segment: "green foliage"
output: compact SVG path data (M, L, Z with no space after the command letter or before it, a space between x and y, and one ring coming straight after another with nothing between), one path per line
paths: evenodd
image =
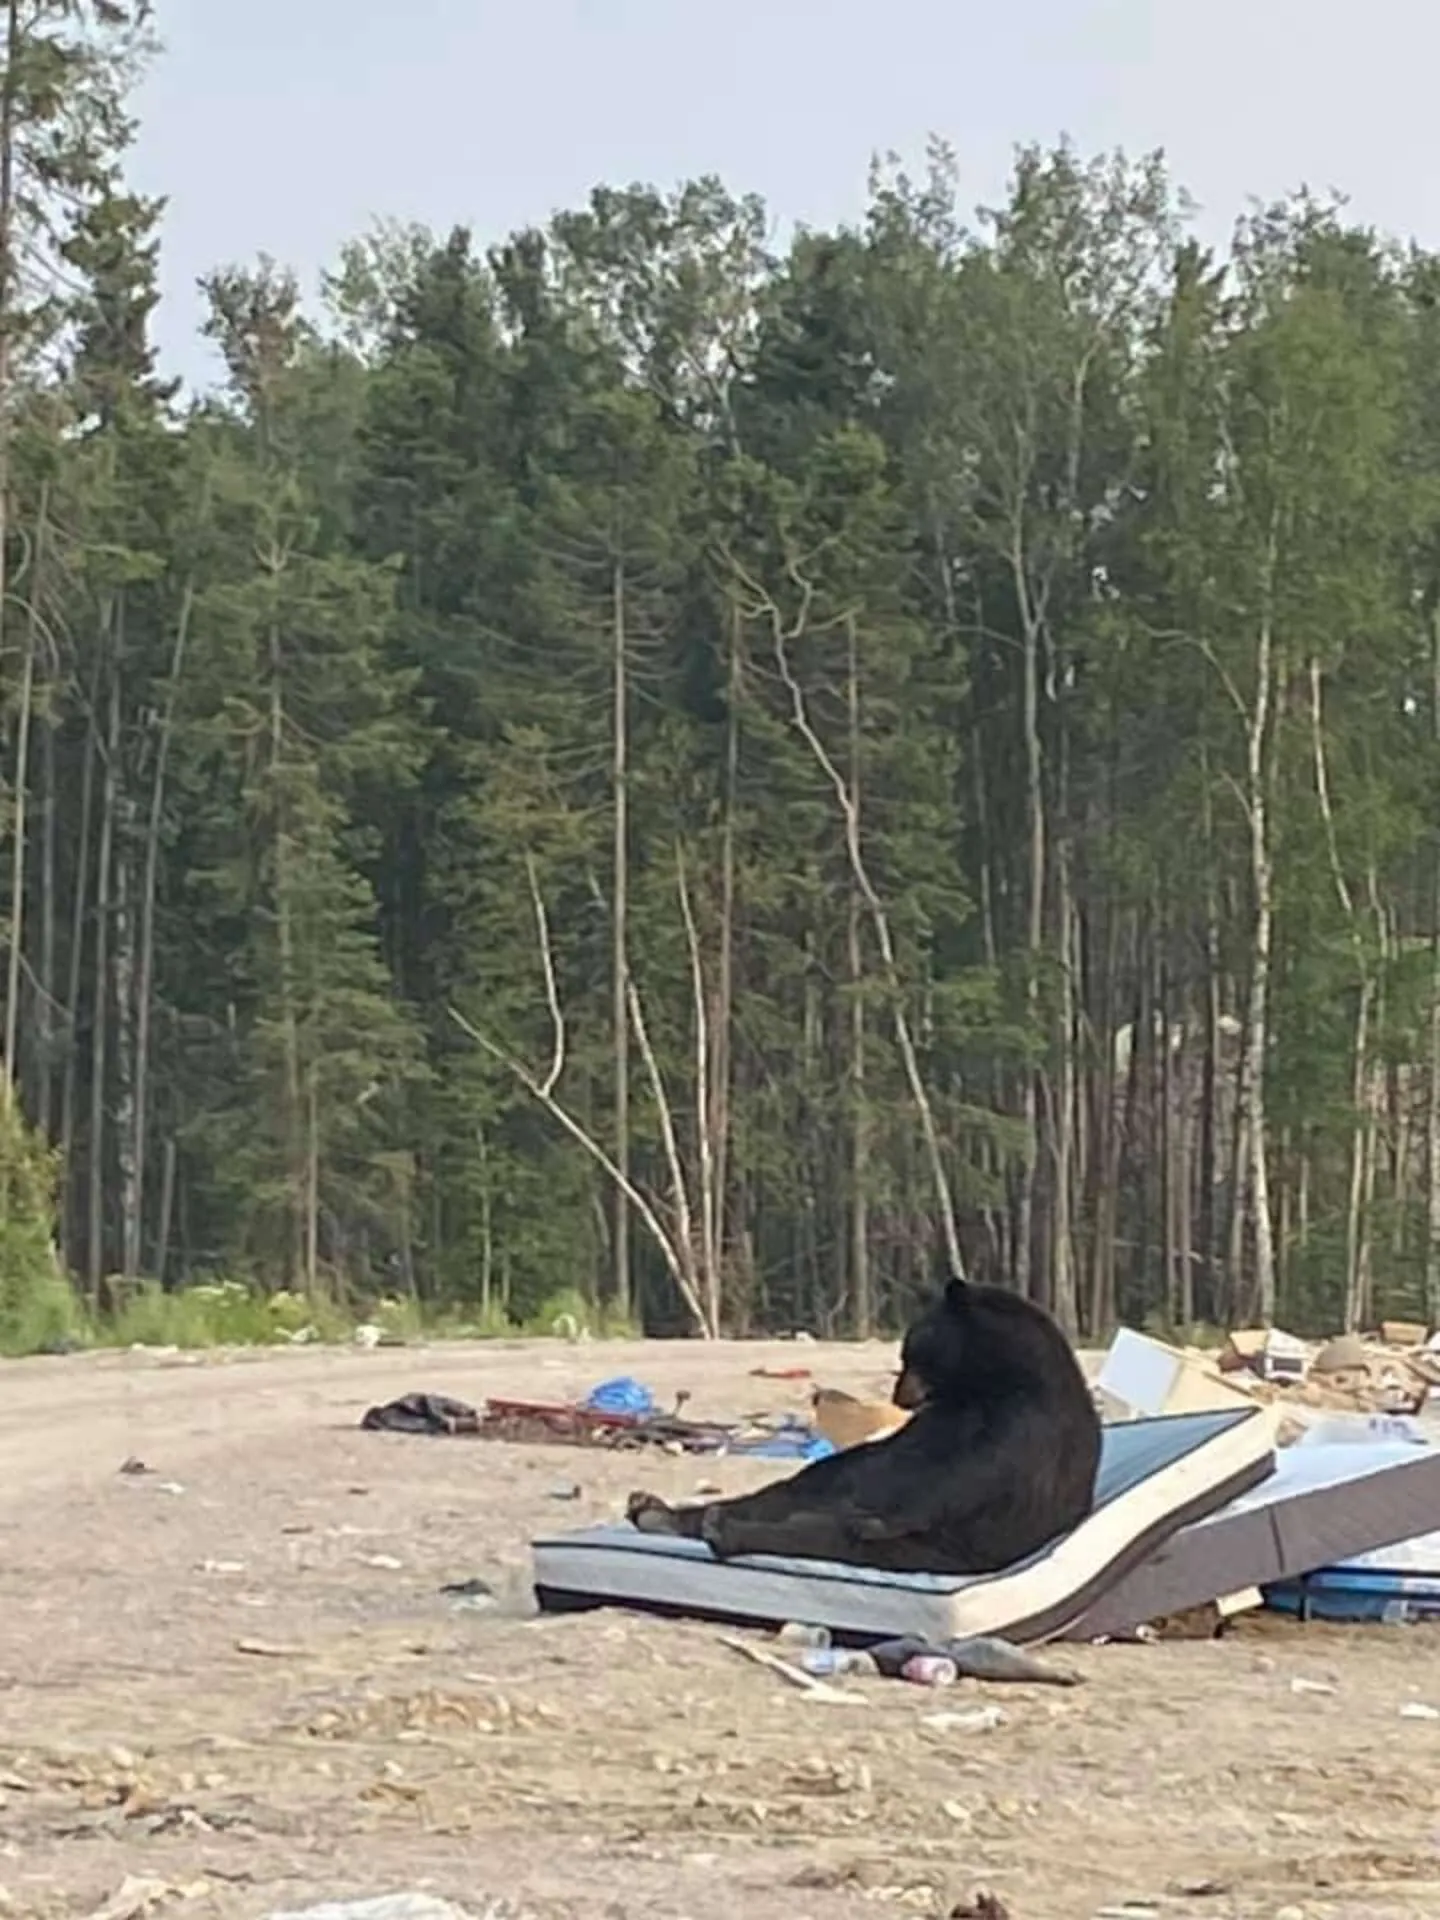
M54 1189L58 1168L55 1153L26 1125L8 1088L0 1094L0 1353L40 1352L73 1336L79 1318L75 1299L56 1258L54 1242Z
M6 403L0 903L18 1102L0 1158L18 1184L1 1233L0 1340L27 1348L70 1334L186 1344L341 1336L366 1314L394 1333L898 1327L935 1277L946 1188L964 1257L1098 1336L1119 1316L1190 1329L1270 1311L1302 1328L1440 1307L1440 927L1440 270L1306 197L1252 215L1223 259L1202 250L1160 162L1023 148L1003 203L967 224L943 150L919 181L880 166L861 222L769 250L767 210L712 181L612 190L484 251L469 233L382 226L343 252L315 315L284 265L220 266L205 283L223 389L184 405L153 361L159 206L126 186L127 92L143 44L143 8L36 0L8 79L21 253L47 284L0 285L12 361Z

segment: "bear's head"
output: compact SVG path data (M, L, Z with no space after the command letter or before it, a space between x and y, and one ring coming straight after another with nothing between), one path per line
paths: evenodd
M934 1402L962 1403L1005 1395L1021 1380L1054 1370L1051 1349L1058 1335L1047 1313L1010 1289L971 1284L952 1276L947 1280L938 1299L908 1328L901 1350L900 1370L892 1392L893 1403L909 1411Z
M893 1403L911 1411L946 1392L966 1370L968 1288L963 1281L953 1278L948 1281L938 1301L908 1328L901 1347L900 1368L892 1393Z

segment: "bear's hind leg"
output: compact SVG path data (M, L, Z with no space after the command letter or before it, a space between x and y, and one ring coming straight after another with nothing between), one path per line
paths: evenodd
M856 1544L845 1512L818 1508L796 1508L787 1513L776 1512L773 1498L759 1514L747 1510L748 1502L743 1499L716 1504L706 1510L700 1534L718 1558L758 1555L852 1562L856 1559Z

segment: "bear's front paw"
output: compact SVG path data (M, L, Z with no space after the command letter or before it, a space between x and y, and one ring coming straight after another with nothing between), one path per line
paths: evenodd
M629 1496L626 1508L626 1519L639 1530L654 1533L669 1533L675 1531L674 1510L660 1497L649 1491L637 1490Z

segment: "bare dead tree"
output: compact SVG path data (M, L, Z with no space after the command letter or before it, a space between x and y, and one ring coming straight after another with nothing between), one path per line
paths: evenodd
M558 1097L555 1091L563 1074L567 1052L567 1033L547 916L533 858L527 857L526 865L552 1037L551 1058L543 1079L451 1005L451 1019L483 1050L502 1064L583 1151L597 1164L634 1209L649 1232L698 1330L703 1337L716 1338L718 1334L696 1282L692 1218L673 1117L633 979L626 981L629 1012L636 1042L656 1097L664 1148L674 1187L675 1231L671 1231L650 1199Z

